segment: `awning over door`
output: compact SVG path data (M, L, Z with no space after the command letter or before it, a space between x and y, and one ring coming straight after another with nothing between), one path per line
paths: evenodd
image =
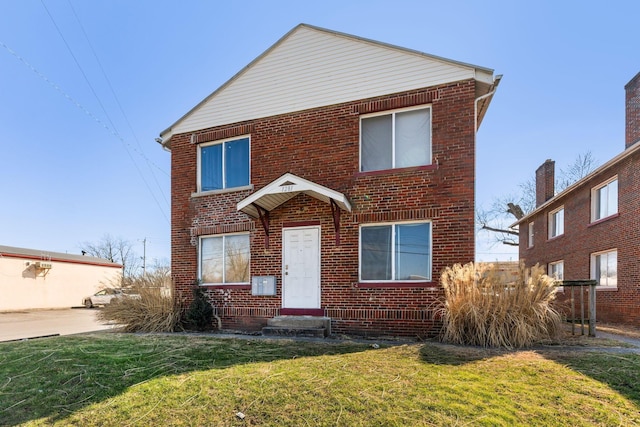
M259 218L265 231L265 247L269 248L269 232L270 212L299 194L303 193L326 203L330 204L332 213L336 237L336 245L340 245L340 210L351 211L351 206L346 196L341 193L291 174L287 173L238 203L237 209L255 218Z
M341 193L310 181L304 179L290 173L287 173L238 203L237 210L241 211L253 217L258 218L260 217L259 207L268 213L299 194L303 193L329 204L334 204L341 209L350 212L351 206L345 195Z

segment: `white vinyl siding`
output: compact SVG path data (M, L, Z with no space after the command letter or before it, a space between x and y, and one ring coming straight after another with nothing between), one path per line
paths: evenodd
M592 203L592 216L591 214L592 222L597 221L615 214L618 212L618 181L617 176L598 186L592 189L591 197Z
M550 239L564 234L564 206L549 213L548 220L548 238Z
M284 38L233 79L224 85L207 100L197 107L171 129L172 135L247 120L373 97L473 78L492 84L492 73L454 62L398 48L302 26Z

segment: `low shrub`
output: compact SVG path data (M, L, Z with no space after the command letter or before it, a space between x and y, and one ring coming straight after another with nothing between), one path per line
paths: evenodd
M443 342L488 347L525 348L544 339L554 339L558 337L562 327L562 316L552 305L556 289L553 279L544 274L544 269L537 265L527 270L521 262L515 282L507 283L494 266L482 267L470 263L463 266L459 264L446 268L441 275L441 281L445 294L444 301L439 311L443 321L443 328L440 338Z
M201 331L209 330L213 328L214 311L203 290L200 286L194 284L193 291L193 298L184 315L183 324L186 329Z
M144 277L133 278L130 285L124 297L115 299L102 310L98 312L97 318L105 323L109 322L121 325L123 332L172 332L180 327L181 311L180 305L173 297L170 286L167 286L168 278L165 273L161 274L151 274Z

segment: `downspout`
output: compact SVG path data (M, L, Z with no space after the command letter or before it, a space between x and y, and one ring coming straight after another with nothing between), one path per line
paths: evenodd
M491 90L487 93L476 98L474 104L474 133L477 133L478 127L478 102L489 97L494 95L500 82L502 78L502 75L497 75L494 80L494 84L491 86Z

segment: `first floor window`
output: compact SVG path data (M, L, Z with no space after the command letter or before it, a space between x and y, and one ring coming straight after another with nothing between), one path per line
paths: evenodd
M199 261L200 279L203 284L218 284L249 283L250 251L249 234L231 234L227 235L205 237L201 237L200 242Z
M617 287L617 249L604 252L596 253L591 255L591 277L597 281L599 286Z
M379 224L362 226L360 232L360 281L410 281L414 280L423 281L431 280L431 222L426 222L415 223Z
M548 275L554 279L557 280L564 280L564 265L563 261L559 261L555 262L549 263L548 268Z
M534 223L532 222L528 224L528 247L533 247L534 245Z
M245 186L249 185L250 175L250 145L249 136L245 137L205 144L199 146L199 176L198 189L200 192L226 189Z
M548 237L550 239L564 234L564 207L555 210L549 213L548 227L549 233Z

